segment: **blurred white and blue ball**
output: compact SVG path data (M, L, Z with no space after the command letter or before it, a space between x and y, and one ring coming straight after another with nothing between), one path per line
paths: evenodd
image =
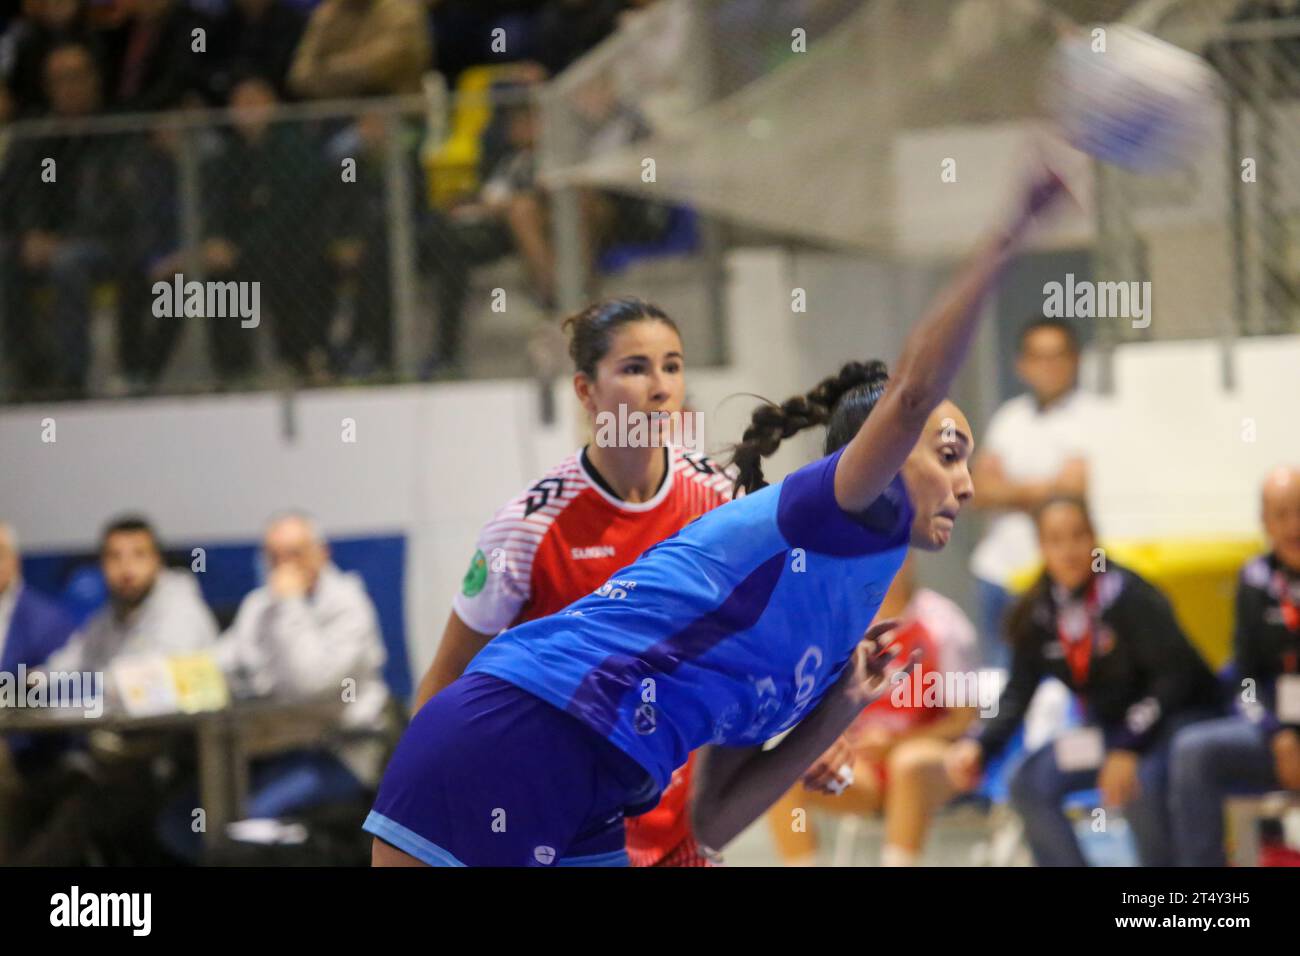
M1065 138L1076 148L1107 162L1142 173L1160 172L1186 165L1210 140L1221 98L1218 75L1201 57L1131 26L1114 24L1079 33L1061 40L1055 52L1048 89L1048 104Z

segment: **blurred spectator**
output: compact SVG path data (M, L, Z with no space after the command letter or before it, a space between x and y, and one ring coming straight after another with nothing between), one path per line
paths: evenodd
M280 358L304 376L325 363L328 319L324 311L319 277L322 249L318 216L324 168L317 148L297 122L275 122L276 94L268 81L254 77L237 83L230 100L235 116L219 148L204 168L205 232L202 254L209 281L260 281L260 308L271 313L273 334ZM262 325L246 328L236 319L207 319L213 364L224 380L250 373L253 364L255 337Z
M43 663L47 657L66 643L72 631L72 621L56 603L24 583L21 572L19 542L12 525L0 521L0 672L15 673L18 665L35 666Z
M30 116L43 114L50 106L43 77L43 65L48 54L57 46L70 42L89 48L99 62L103 58L104 50L97 34L87 23L84 0L31 0L26 6L28 15L18 19L0 41L0 70L21 115Z
M120 259L116 241L130 220L130 209L118 184L125 165L120 161L121 137L67 133L44 138L15 140L4 168L7 214L15 241L6 250L4 293L6 297L6 346L14 367L14 378L19 390L52 386L75 394L84 389L89 360L89 321L94 285L111 278ZM71 42L51 49L44 67L52 117L73 120L97 113L100 107L100 76L89 48ZM49 290L53 314L51 322L32 318L39 314L32 297L40 290Z
M502 12L497 5L484 3L480 0L434 0L429 4L434 63L452 87L465 69L501 59L502 53L492 53L492 30L501 25ZM527 35L521 35L521 31L511 29L507 22L507 56L512 59L530 54L531 50ZM545 0L518 0L517 7L539 7ZM523 14L529 24L535 19L535 11L531 10Z
M130 394L150 391L161 376L185 325L181 318L153 315L153 284L161 280L171 284L176 273L185 273L185 258L181 249L179 174L178 160L182 133L177 127L159 126L130 141L132 149L122 171L124 196L128 196L133 221L125 237L125 265L130 279L118 285L118 360Z
M538 15L536 52L538 58L551 74L557 74L613 32L617 28L622 12L630 5L624 0L551 0Z
M331 170L341 169L343 160L352 159L356 164L356 179L335 191L326 210L327 259L334 273L330 288L334 295L326 314L336 314L342 301L349 303L352 320L347 340L341 347L338 363L349 375L368 376L378 369L392 370L392 327L393 323L389 247L388 179L386 173L388 136L403 137L398 118L367 110L332 139L327 148ZM413 184L420 181L418 165L413 152L409 159Z
M537 298L544 308L554 307L554 258L549 238L544 198L534 181L538 120L536 108L530 101L500 108L507 133L507 146L484 182L477 200L454 207L449 216L435 216L425 246L434 275L438 328L435 354L424 369L426 376L453 369L459 365L463 333L463 314L473 267L490 263L518 250L522 257Z
M109 593L109 605L96 614L65 646L49 658L46 669L60 671L107 671L113 661L123 655L150 653L183 654L207 649L216 639L218 628L191 572L165 569L160 544L152 527L141 517L127 516L111 522L102 534L100 548L101 565Z
M380 731L389 694L381 672L387 658L376 611L359 574L342 572L331 560L329 546L314 521L302 514L289 514L272 520L266 531L262 548L268 571L268 582L246 596L218 648L218 659L239 690L258 696L301 697L338 692L348 704L343 717L344 727L366 731ZM380 749L373 740L344 744L331 751L358 781L371 785L378 781Z
M1087 498L1087 447L1093 431L1094 399L1077 388L1080 348L1073 328L1057 319L1033 319L1021 331L1015 372L1030 391L1005 402L990 420L982 452L976 458L971 472L977 491L973 506L990 513L986 533L973 552L970 566L978 587L983 664L1005 668L1009 651L1002 638L1004 618L1011 601L1009 583L1013 576L1031 566L1038 557L1031 511L1056 494Z
M904 703L898 704L892 691L869 706L845 734L845 762L852 770L852 783L839 794L824 794L798 784L769 811L769 824L780 855L786 865L816 865L817 835L809 819L804 830L792 827L796 810L816 808L834 814L884 815L885 839L882 861L885 866L914 865L921 852L932 815L953 793L943 769L948 743L961 735L974 717L976 700L961 708L942 698L937 706L915 706L911 680L925 681L925 674L962 675L972 673L977 643L975 628L956 605L934 591L914 588L912 559L908 560L893 581L878 614L878 619L899 618L900 626L894 633L894 646L899 648L899 661L918 653L919 670L897 686Z
M420 0L323 0L312 13L290 69L289 86L297 95L308 98L339 98L420 92L422 75L430 67L431 49L428 20Z
M236 695L290 699L336 694L345 702L341 727L371 736L318 749L297 751L254 762L246 815L251 818L278 818L317 806L358 798L377 783L381 769L388 691L382 675L386 655L374 607L359 576L341 571L330 559L328 545L311 518L295 513L271 520L264 537L263 554L268 570L268 582L245 597L230 629L221 638L215 653ZM198 837L189 826L195 793L179 799L165 818L162 835L170 848L183 858L194 859L199 851Z
M303 12L283 0L233 0L225 14L215 26L216 38L214 46L220 65L214 73L212 84L215 93L224 101L240 78L255 76L267 80L282 99L289 95L287 82L295 51L304 31L306 20Z
M1238 584L1234 641L1234 667L1239 715L1188 727L1176 738L1172 767L1172 808L1180 865L1224 866L1223 802L1229 794L1283 789L1300 792L1300 467L1279 467L1268 476L1263 486L1261 516L1271 551L1245 565Z
M1002 752L1023 720L1035 691L1046 676L1063 681L1084 705L1084 725L1031 752L1016 768L1009 785L1011 803L1022 819L1033 855L1039 866L1084 866L1085 860L1063 805L1067 794L1099 788L1102 807L1121 808L1135 838L1142 866L1171 865L1173 857L1168 809L1169 757L1173 735L1184 726L1214 716L1219 701L1215 679L1182 631L1164 594L1134 572L1111 561L1096 565L1096 534L1082 499L1054 497L1036 511L1036 524L1045 570L1014 609L1009 626L1013 650L1011 671L994 716L984 722L976 737L953 744L947 759L951 781L960 790L974 789L988 763Z
M128 112L161 110L177 107L197 98L212 101L211 74L214 57L214 24L180 0L135 0L133 17L109 34L111 69L110 103L115 109ZM195 52L195 30L203 30L205 52Z
M49 657L44 669L50 672L92 672L107 676L116 662L135 655L192 653L211 648L217 638L216 622L190 573L165 569L157 535L145 519L129 515L112 521L101 534L100 562L109 591L109 604L91 618L66 646ZM58 785L46 785L59 796L45 821L16 857L21 865L80 865L102 858L148 860L149 826L161 806L163 789L155 774L156 760L164 754L164 742L154 737L128 741L110 734L109 741L93 742L88 750L74 752L65 759Z
M594 276L599 255L611 246L623 243L653 243L661 237L669 225L671 206L620 192L583 188L579 192L588 270ZM574 102L587 129L585 136L589 155L593 157L616 151L648 136L652 130L639 111L618 98L616 78L611 71L593 75L577 89Z
M65 644L73 630L73 622L53 601L23 583L21 574L19 543L12 525L0 521L0 673L17 676L19 666L33 668L43 665L48 656ZM0 736L0 865L7 863L12 852L29 837L32 791L42 775L51 750L26 735L10 735L7 739Z

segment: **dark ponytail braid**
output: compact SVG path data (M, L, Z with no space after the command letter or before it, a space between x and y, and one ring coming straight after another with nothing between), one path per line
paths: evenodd
M826 453L830 453L845 444L855 433L883 393L888 375L884 362L874 360L867 362L849 362L838 373L825 379L806 394L793 397L779 405L768 403L757 407L741 441L733 448L732 463L737 472L735 491L751 493L768 485L762 474L762 459L775 453L782 441L807 428L825 424L828 428Z

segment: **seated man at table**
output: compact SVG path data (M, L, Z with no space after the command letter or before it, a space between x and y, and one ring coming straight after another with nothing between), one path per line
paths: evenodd
M236 696L295 700L336 694L342 702L340 729L372 733L372 737L293 751L252 763L250 794L244 809L247 818L272 818L292 815L317 806L357 798L377 782L381 767L388 690L381 673L386 657L375 609L358 574L342 572L331 560L328 545L311 517L291 512L272 519L264 534L263 553L269 573L267 583L245 596L231 626L218 642L217 659ZM198 856L200 840L191 823L197 806L191 793L169 809L161 829L165 844L176 854L191 861Z
M191 573L166 569L157 533L145 519L132 515L113 520L101 534L100 565L110 597L107 605L91 617L66 645L48 658L44 671L101 673L102 687L112 684L108 674L116 662L135 655L193 653L213 647L218 628ZM49 820L18 855L19 863L31 865L77 865L121 849L131 861L148 852L148 823L159 807L158 758L165 756L157 741L145 741L150 746L120 746L123 741L104 741L86 751L76 751L64 761L69 770Z
M21 573L19 545L16 532L10 524L0 521L0 674L17 675L20 667L36 667L66 642L73 629L73 621L56 603L24 583ZM51 749L24 735L12 735L8 738L0 737L0 866L5 864L13 847L24 840L24 810L35 801L29 800L39 789L52 754Z
M155 653L186 654L210 649L217 637L217 621L205 603L195 579L189 572L165 568L157 534L145 519L132 515L113 520L101 534L100 561L110 599L62 649L48 659L48 671L107 671L115 660L130 655Z
M1241 572L1237 590L1234 644L1235 694L1239 715L1193 725L1181 731L1174 741L1171 774L1171 802L1174 836L1180 866L1224 866L1224 799L1230 795L1280 790L1300 792L1300 467L1278 467L1266 477L1261 496L1261 518L1272 551L1249 562Z

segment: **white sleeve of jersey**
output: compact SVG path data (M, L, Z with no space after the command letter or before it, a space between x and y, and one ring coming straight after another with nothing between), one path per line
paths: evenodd
M484 526L477 541L477 548L453 602L453 610L468 627L482 634L495 635L510 626L530 597L530 582L533 559L542 533L541 529L533 530L520 516L519 511L508 506Z
M685 472L694 480L728 500L733 497L734 484L739 470L733 465L725 465L713 458L694 451L679 450L678 454L681 460L690 466Z

